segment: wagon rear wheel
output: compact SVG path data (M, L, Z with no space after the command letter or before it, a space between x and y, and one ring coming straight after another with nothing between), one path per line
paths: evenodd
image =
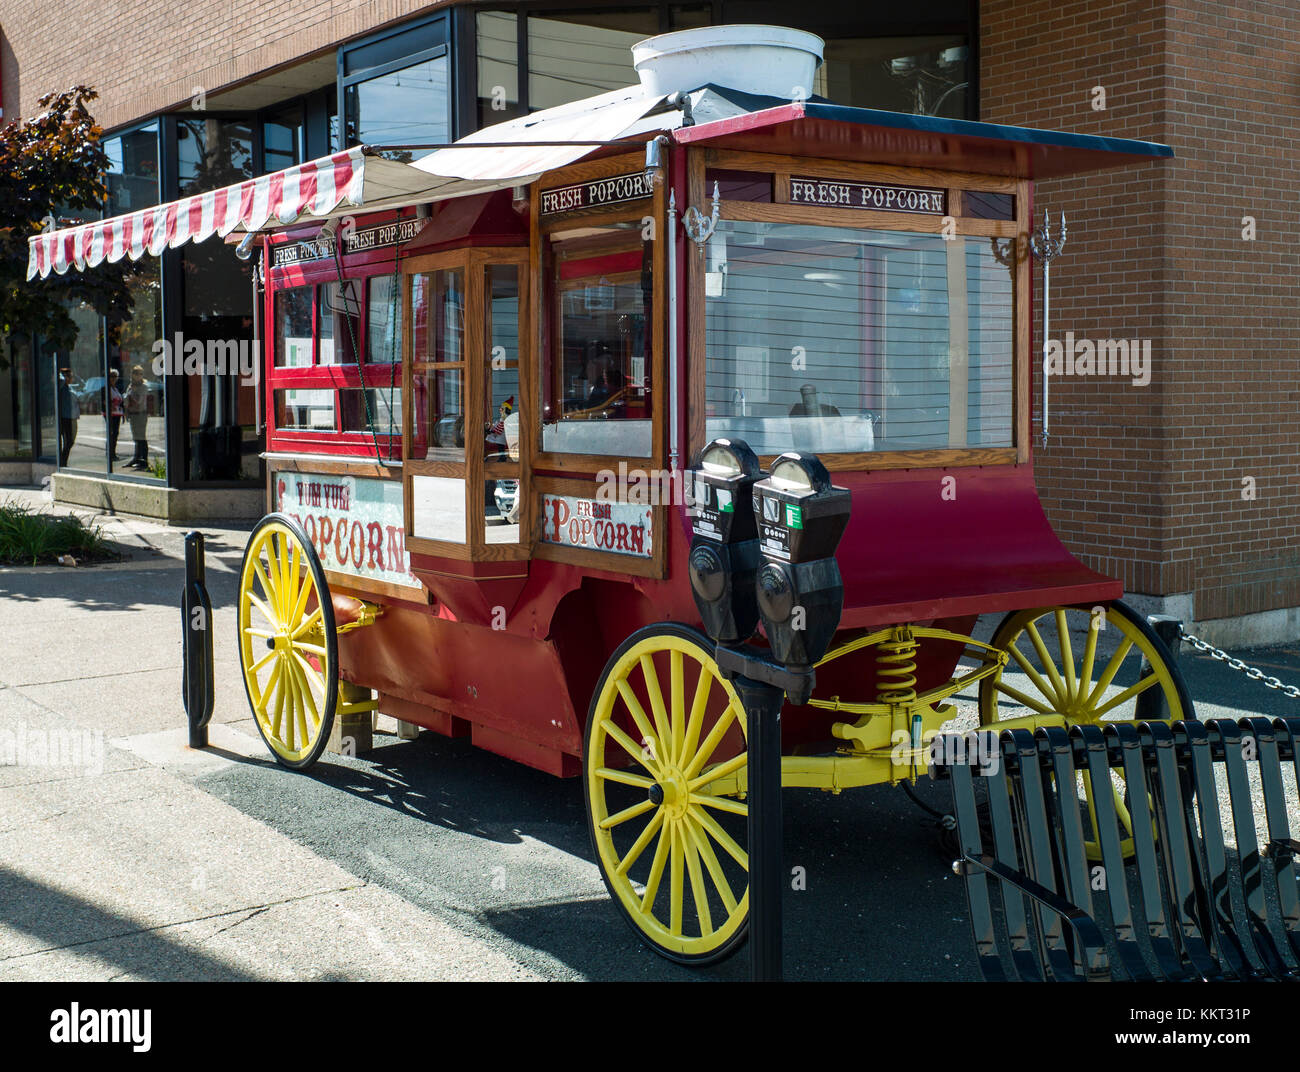
M333 609L322 568L312 545L296 522L283 514L270 514L262 519L252 533L241 566L238 600L239 651L246 692L259 732L278 763L293 769L305 769L317 760L327 744L333 723L338 693L337 639Z
M1126 604L1118 601L1098 608L1053 607L1012 612L1002 621L990 643L1011 655L1008 665L998 674L980 682L979 709L980 725L995 728L1008 719L1022 720L1059 714L1067 724L1177 720L1196 718L1184 678L1163 643L1146 620ZM1128 811L1127 788L1121 773L1112 771L1116 811L1122 827L1121 847L1126 857L1132 854L1132 829ZM1095 811L1081 780L1080 787L1088 833L1095 839ZM1095 840L1085 840L1090 859L1100 859L1100 846Z
M585 787L590 831L599 868L615 903L638 936L659 954L680 964L705 965L730 956L746 938L748 910L747 808L739 788L746 763L745 711L731 683L721 677L706 638L695 630L670 622L644 628L631 636L610 658L593 697L587 725Z

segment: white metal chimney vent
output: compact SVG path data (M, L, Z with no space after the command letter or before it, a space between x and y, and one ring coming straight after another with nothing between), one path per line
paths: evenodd
M649 38L632 46L634 66L643 87L651 94L669 94L676 91L690 92L710 83L748 93L799 101L812 95L816 70L822 61L824 40L812 33L769 25L722 25L682 30Z

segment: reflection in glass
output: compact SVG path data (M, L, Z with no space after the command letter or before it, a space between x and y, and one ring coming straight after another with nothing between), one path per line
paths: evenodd
M412 389L414 393L414 440L412 444L412 457L454 461L463 460L465 456L464 373L462 366L445 366L427 370L418 370L412 373Z
M373 430L377 436L400 436L402 427L402 394L400 386L367 388L363 391L359 388L345 388L340 391L340 403L341 431L369 433Z
M534 111L576 101L605 91L637 84L637 75L632 65L631 46L641 40L659 33L659 16L657 10L635 9L612 12L586 12L548 18L530 16L527 21L529 76L529 108Z
M131 318L117 323L108 320L108 363L111 377L116 372L121 401L115 404L121 411L115 422L110 415L110 435L120 459L113 467L136 475L162 477L165 473L166 444L163 377L155 367L155 342L162 337L161 276L156 258L144 258L130 269L126 280L133 300ZM125 447L129 442L132 454L127 458Z
M274 298L275 322L275 363L277 367L304 367L312 365L312 313L313 287L300 287L295 289L277 291Z
M721 221L710 254L712 264L725 264L724 288L706 298L706 422L708 435L738 435L763 455L792 448L836 452L1011 446L1013 324L1012 277L987 238L961 238L947 243L935 234Z
M512 12L478 12L475 17L476 21L478 123L481 128L522 114L519 104L518 29L518 16Z
M450 111L448 81L449 61L445 54L372 79L349 85L345 90L350 142L373 145L444 143L450 141ZM389 154L392 158L408 161L422 154L410 151L396 151Z
M464 314L465 304L463 274L458 268L414 275L412 282L414 361L418 363L435 362L459 362L463 355Z
M366 362L372 364L389 364L400 363L402 355L402 312L400 302L401 280L388 275L371 277L368 286Z
M277 427L282 429L335 431L334 391L325 389L279 389L274 391L274 401Z
M342 284L332 283L322 285L318 292L318 306L317 365L355 364L357 360L356 348L360 333L360 312L358 282L350 279Z
M234 184L253 177L253 145L251 124L244 120L180 117L177 121L179 168L179 191L181 196L188 196Z
M110 162L105 176L109 194L105 209L105 216L119 215L159 204L158 123L154 122L139 129L104 140L103 147Z
M553 262L556 338L545 375L547 392L542 445L545 450L611 456L648 457L651 447L652 386L651 379L651 331L653 294L650 245L641 241L639 234L611 226L599 237L586 236L556 243Z

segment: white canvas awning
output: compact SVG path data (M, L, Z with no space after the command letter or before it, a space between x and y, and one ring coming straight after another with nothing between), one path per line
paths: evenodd
M31 237L27 279L129 259L234 232L272 229L362 211L379 211L529 183L548 170L576 161L626 134L645 133L648 115L664 102L634 86L494 125L410 164L391 160L359 147L223 188L143 210ZM668 111L662 119L664 129L676 126L680 113Z

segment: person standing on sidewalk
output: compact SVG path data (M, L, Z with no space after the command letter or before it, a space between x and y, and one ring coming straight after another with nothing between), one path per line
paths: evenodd
M142 366L136 365L131 368L130 381L125 394L124 410L128 420L135 448L134 457L125 467L144 471L148 469L148 452L147 431L149 396L149 391L144 379Z

